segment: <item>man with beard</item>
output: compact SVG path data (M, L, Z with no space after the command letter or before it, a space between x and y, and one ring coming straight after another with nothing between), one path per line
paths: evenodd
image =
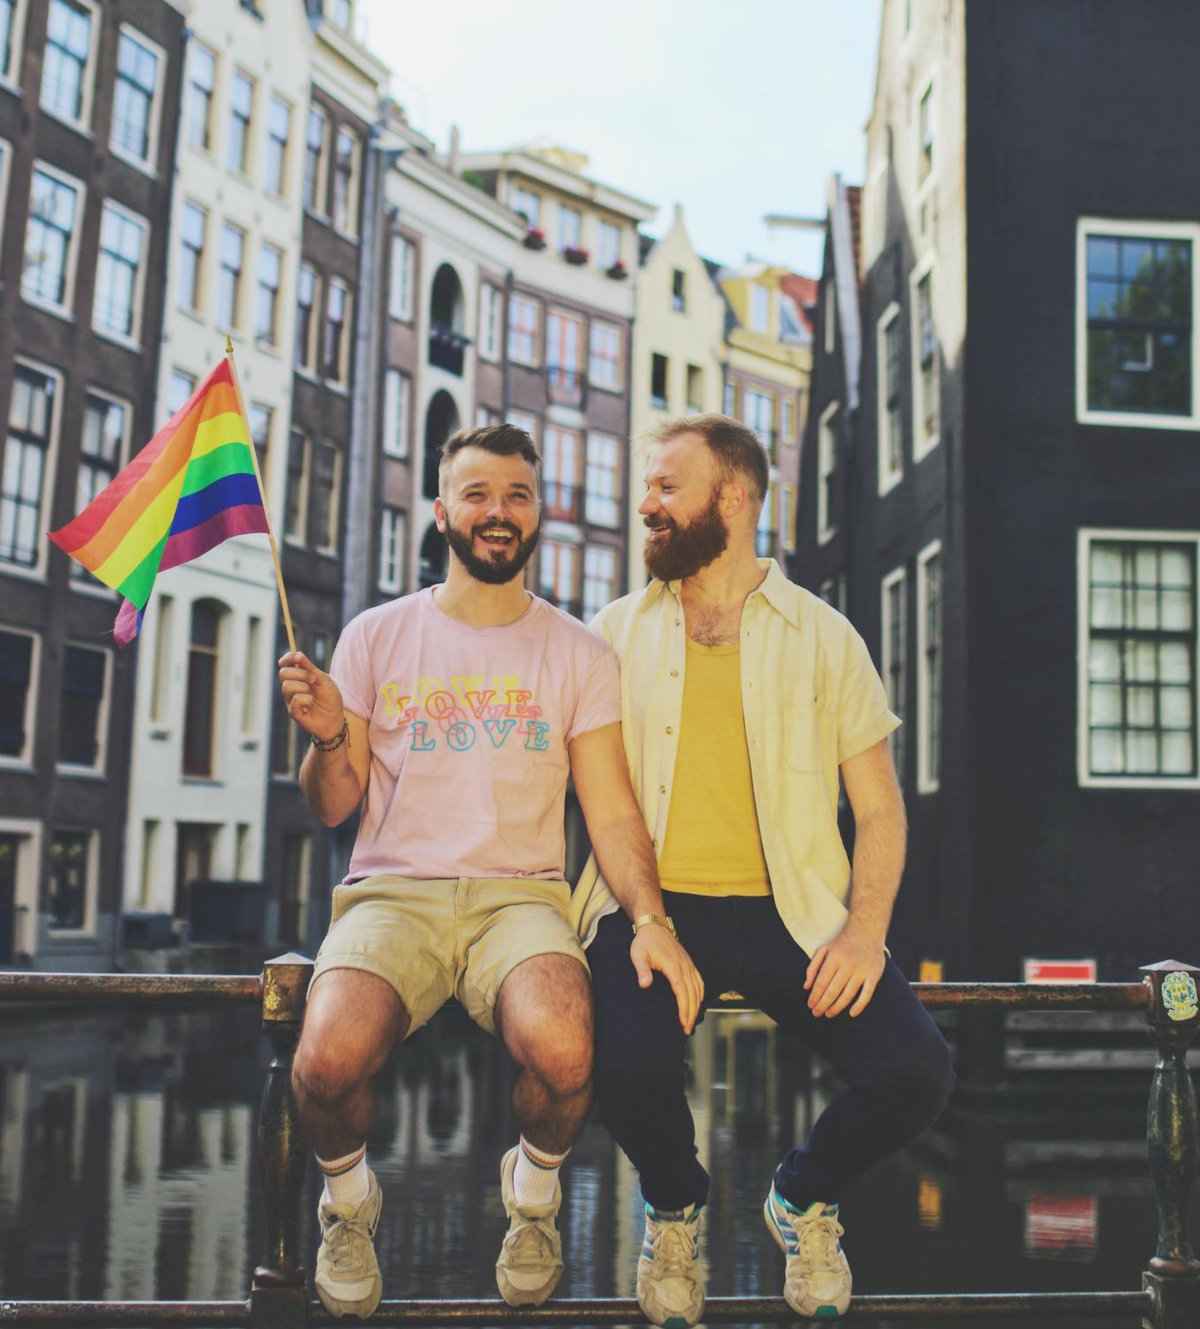
M555 1219L561 1200L558 1172L591 1103L592 1013L585 955L567 916L563 821L567 774L571 773L596 854L637 932L625 957L636 982L648 987L656 970L673 991L681 1029L690 1031L703 993L694 966L667 928L647 922L664 914L652 847L629 782L620 736L619 684L615 655L580 623L524 590L520 575L539 541L538 456L526 433L505 424L456 434L443 448L434 518L451 546L446 583L368 610L345 627L327 675L297 651L283 656L278 674L290 715L312 738L299 777L310 806L326 825L337 825L364 804L348 874L334 892L331 926L318 955L292 1078L300 1119L326 1181L318 1210L322 1237L315 1278L319 1298L332 1314L370 1315L383 1288L372 1240L381 1210L380 1189L365 1160L373 1078L391 1050L455 995L477 1023L498 1035L520 1068L512 1096L522 1138L501 1162L501 1196L510 1223L497 1264L497 1286L511 1306L538 1305L551 1295L564 1267Z
M953 1080L947 1046L884 947L905 857L905 813L886 738L898 724L862 640L842 616L755 555L755 534L768 483L767 458L751 430L723 416L697 416L666 425L650 450L642 514L650 531L645 556L650 585L602 610L592 627L615 648L621 663L623 736L635 789L655 846L668 916L711 993L736 990L829 1060L848 1087L827 1106L806 1144L789 1150L775 1171L763 1208L768 1231L786 1254L784 1297L798 1316L836 1316L848 1310L852 1276L840 1243L839 1200L853 1179L931 1124L946 1101ZM631 930L605 886L605 865L593 858L575 892L572 911L589 946L596 1011L595 1081L598 1110L639 1173L647 1217L637 1280L638 1303L651 1322L680 1329L701 1319L706 1291L700 1235L710 1179L697 1158L693 1123L685 1095L685 1040L660 981L641 989L623 970ZM857 824L852 872L838 829L839 776Z

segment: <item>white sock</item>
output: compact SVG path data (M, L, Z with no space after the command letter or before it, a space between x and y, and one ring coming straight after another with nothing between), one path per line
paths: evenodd
M570 1151L555 1155L531 1145L522 1134L520 1139L513 1180L516 1203L521 1207L546 1205L553 1202L560 1167Z
M322 1202L328 1204L358 1206L369 1194L369 1178L366 1159L366 1147L365 1143L350 1154L338 1159L328 1160L317 1158L318 1165L324 1175L324 1190Z

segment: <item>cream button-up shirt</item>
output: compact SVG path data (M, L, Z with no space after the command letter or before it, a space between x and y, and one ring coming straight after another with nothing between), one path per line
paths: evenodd
M885 691L862 638L841 614L788 579L773 560L759 560L767 575L745 603L741 623L741 677L742 703L757 814L774 899L782 919L799 946L809 955L840 932L846 919L851 870L837 822L840 764L879 742L901 723L888 707ZM621 664L623 739L634 790L658 853L664 843L679 739L684 685L686 634L679 584L656 581L602 609L591 625L616 651ZM586 946L591 943L600 918L619 907L591 855L572 897L572 917Z

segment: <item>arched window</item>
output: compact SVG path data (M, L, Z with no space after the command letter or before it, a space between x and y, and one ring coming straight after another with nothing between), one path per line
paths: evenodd
M431 500L437 497L439 492L438 469L442 444L460 427L459 413L453 398L444 390L439 390L430 401L426 414L424 459L422 492L424 497Z
M219 601L205 599L196 601L192 606L189 642L183 745L183 775L203 778L213 776L216 741L217 688L222 621L228 611Z
M429 358L431 364L459 377L463 374L464 351L470 340L465 334L466 320L464 295L461 282L453 267L443 263L435 273L431 293Z

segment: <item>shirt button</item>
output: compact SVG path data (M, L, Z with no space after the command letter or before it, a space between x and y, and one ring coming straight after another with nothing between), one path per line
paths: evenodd
M673 678L678 677L679 670L673 668L670 672L670 676Z
M671 726L667 726L664 732L668 735L673 735L673 729Z

